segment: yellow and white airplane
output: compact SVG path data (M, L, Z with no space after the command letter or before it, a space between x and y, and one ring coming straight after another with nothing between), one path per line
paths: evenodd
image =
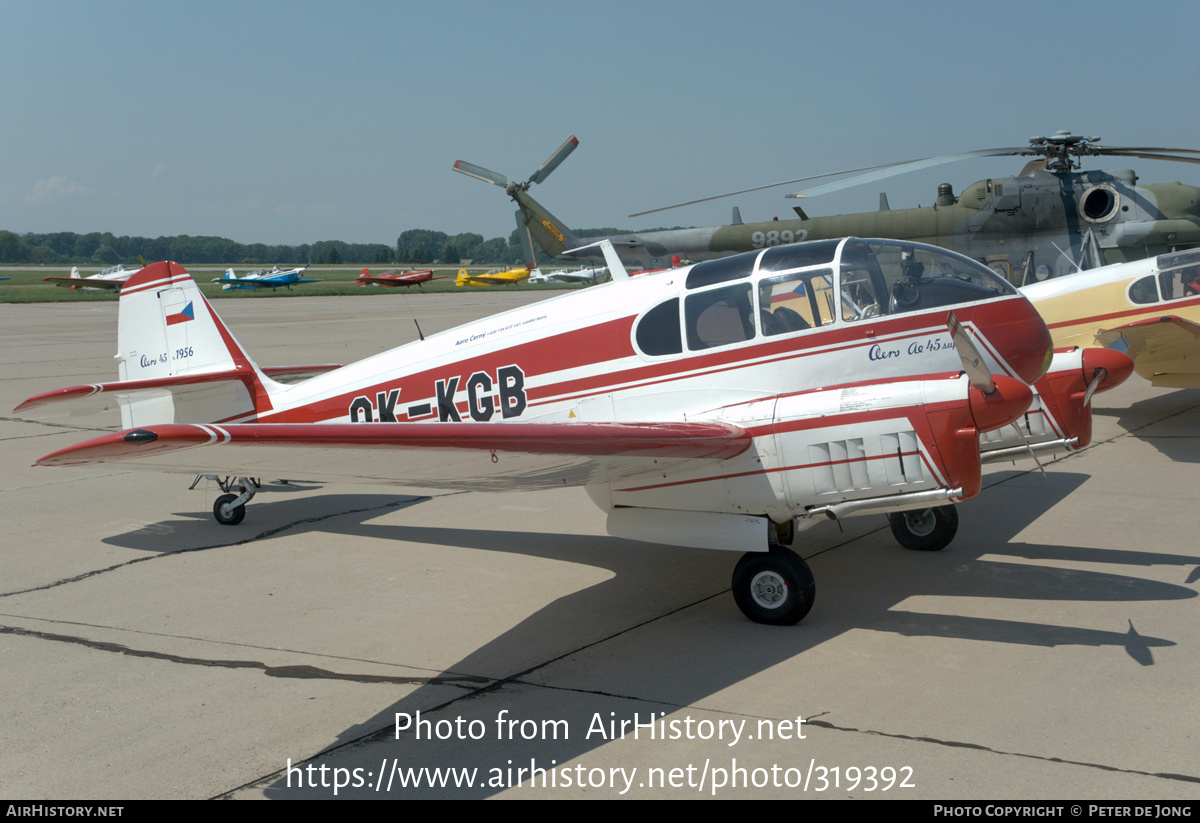
M523 266L506 271L491 271L484 273L471 273L465 268L459 270L456 281L456 286L511 285L530 278L531 269Z
M1116 264L1044 281L1021 289L1043 317L1051 333L1055 346L1110 347L1126 352L1134 361L1135 371L1156 386L1174 388L1200 388L1200 248L1127 263Z

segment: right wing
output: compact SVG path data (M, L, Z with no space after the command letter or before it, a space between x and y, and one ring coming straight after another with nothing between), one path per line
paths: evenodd
M1110 346L1123 338L1127 347L1127 354L1133 358L1136 372L1157 386L1184 388L1200 388L1200 324L1172 315L1168 315L1138 321L1110 329L1101 329L1094 337L1101 345Z

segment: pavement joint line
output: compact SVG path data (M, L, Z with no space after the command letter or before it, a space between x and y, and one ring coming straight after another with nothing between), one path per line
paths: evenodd
M378 660L297 649L231 641L204 637L156 632L139 629L109 625L0 612L0 618L4 618L49 624L57 626L74 626L149 637L153 637L222 646L297 655L310 658L317 658L421 671L435 671L426 667ZM450 670L441 670L438 674L468 677L465 673ZM493 678L479 676L479 682L490 682ZM22 630L21 626L0 626L0 629L7 628ZM29 630L27 634L34 634L34 630Z
M577 654L699 604L723 595L729 591L725 589L637 623L533 665L519 672L494 680L487 685L449 699L424 710L430 713L440 711L458 702L476 698L502 689L507 685L525 685L537 688L554 688L526 682L522 678L536 671L573 655ZM394 730L394 725L388 724L375 731L367 732L355 738L322 750L294 764L300 766L335 752L353 749L383 738ZM224 799L241 790L255 787L274 780L285 773L285 769L279 769L215 796L210 799Z
M16 487L12 487L0 489L0 492L9 492L48 487L55 487L75 483L84 482L130 474L135 474L134 470L123 471L83 476L62 480Z
M59 423L51 421L16 417L0 417L0 422L7 422L20 423L55 428L59 428L84 432L98 431L101 432L114 432L122 430L114 426L91 426L63 423Z
M10 626L0 625L0 635L7 634L76 645L94 650L179 664L231 669L258 669L267 677L347 681L359 683L425 686L430 685L448 685L470 688L464 683L487 683L491 678L475 675L462 675L418 677L340 673L308 665L286 665L274 666L252 660L225 660L206 658L198 658L134 648L121 644Z

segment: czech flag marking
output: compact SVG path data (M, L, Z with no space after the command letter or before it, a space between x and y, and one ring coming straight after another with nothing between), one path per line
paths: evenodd
M194 314L193 303L190 302L178 313L166 316L166 323L169 326L194 320Z

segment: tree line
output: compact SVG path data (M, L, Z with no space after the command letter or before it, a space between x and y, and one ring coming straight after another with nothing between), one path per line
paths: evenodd
M412 263L457 265L468 262L489 265L523 263L524 257L517 228L507 238L497 237L486 240L481 234L467 232L454 235L428 229L413 229L400 233L395 247L374 243L359 244L333 240L297 245L241 244L227 238L183 235L153 238L114 235L110 232L79 234L72 232L18 234L0 229L0 264L66 265L136 265L141 261L174 260L189 264L295 265ZM628 228L578 229L577 234L583 237L628 233ZM550 263L550 258L537 248L538 263Z

